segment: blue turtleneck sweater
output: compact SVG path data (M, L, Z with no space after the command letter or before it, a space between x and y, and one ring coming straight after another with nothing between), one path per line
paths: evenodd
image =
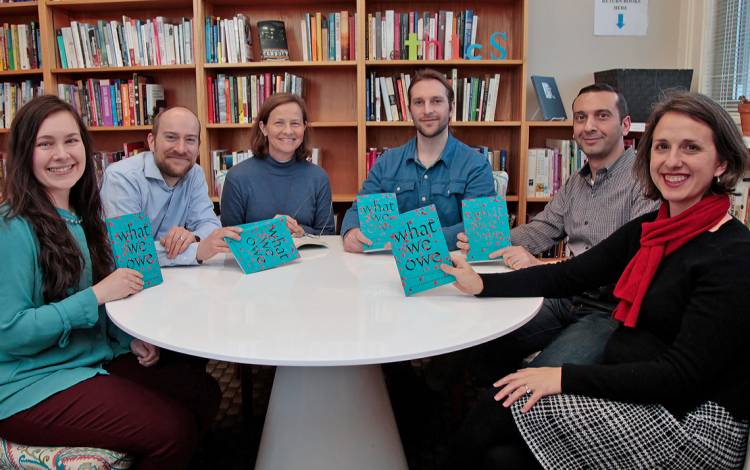
M280 163L269 156L265 158L252 158L232 167L228 173L223 187L221 199L221 222L225 227L268 219L278 214L291 216L303 227L306 233L317 235L321 234L328 235L335 233L333 218L331 191L328 176L322 168L306 161L292 161Z

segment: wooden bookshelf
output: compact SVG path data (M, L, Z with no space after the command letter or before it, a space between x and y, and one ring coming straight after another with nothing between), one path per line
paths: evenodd
M210 191L214 183L209 151L219 148L242 150L249 146L249 132L253 124L208 124L208 76L289 72L302 77L311 130L311 144L322 149L322 166L329 173L335 203L345 205L352 201L365 179L365 155L368 148L396 147L415 135L411 122L367 122L365 114L365 81L371 72L382 74L410 73L427 66L449 74L454 67L460 76L483 76L499 73L501 77L495 116L493 122L451 122L454 136L470 145L507 150L509 175L508 202L518 221L525 221L527 204L542 204L547 201L525 196L526 151L547 137L571 136L571 122L539 122L526 120L527 30L528 0L474 0L457 4L444 0L413 2L406 0L278 0L271 2L244 0L41 0L36 2L0 5L0 16L39 23L43 66L35 70L0 72L0 81L13 81L37 77L43 80L46 93L57 94L57 85L93 78L127 79L134 73L146 75L164 87L167 105L183 105L199 116L201 123L200 165L205 172ZM170 20L193 19L193 64L182 65L85 68L65 69L60 65L55 32L72 21L95 23L99 19L121 21L123 15L141 19L163 16ZM399 12L417 9L423 11L451 10L457 12L471 7L480 18L476 42L483 45L481 60L374 60L366 57L366 14L391 9ZM302 62L300 22L305 13L343 11L356 14L355 54L351 61ZM253 63L215 64L206 62L204 24L207 16L230 18L239 13L245 14L251 23ZM256 23L266 19L277 19L285 22L290 62L258 62L261 55ZM95 150L121 150L123 142L145 140L150 126L92 127ZM508 32L507 59L494 61L490 56L490 35L497 31ZM0 130L0 146L5 144L7 132Z

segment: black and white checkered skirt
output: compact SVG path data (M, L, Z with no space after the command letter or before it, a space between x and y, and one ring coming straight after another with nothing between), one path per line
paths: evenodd
M526 398L517 401L512 407L513 417L523 437L534 455L544 468L551 469L595 468L610 469L738 469L743 466L748 440L748 422L736 420L721 406L713 402L706 402L679 420L661 405L644 405L562 394L543 398L525 415L519 411Z

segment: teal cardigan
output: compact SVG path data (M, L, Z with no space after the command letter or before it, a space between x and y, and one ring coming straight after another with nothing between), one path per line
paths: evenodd
M39 261L39 246L32 227L23 217L7 218L8 206L3 204L0 208L0 258L4 267L0 271L0 419L6 418L35 405L50 396L98 374L106 374L102 364L128 351L131 338L110 322L103 307L99 307L92 287L92 273L90 256L83 228L78 224L66 224L82 251L85 264L77 289L71 289L67 298L46 305L43 296L43 275ZM59 213L68 218L75 217L70 213L58 208Z

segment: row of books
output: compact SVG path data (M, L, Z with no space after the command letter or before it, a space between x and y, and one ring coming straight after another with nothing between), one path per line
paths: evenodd
M166 107L163 85L151 83L149 78L134 73L131 80L111 79L95 79L79 80L74 84L58 84L58 96L73 106L83 118L85 124L90 127L105 126L132 126L152 124L155 116Z
M438 12L420 11L396 12L392 10L378 11L367 15L367 59L390 60L409 59L410 34L416 34L416 60L447 60L464 58L465 46L476 42L479 17L470 9L458 13L442 10Z
M40 32L37 22L31 22L28 24L13 24L3 23L0 27L0 71L25 70L40 68L41 64Z
M144 20L123 16L121 21L98 20L96 24L82 23L71 21L70 25L57 30L57 45L62 68L118 67L129 66L144 66L186 64L193 64L193 44L192 19L183 17L180 21L173 23L161 16Z
M307 13L301 21L302 55L303 61L339 61L354 60L355 56L356 20L356 14L343 10L339 12L331 12L326 15L319 12Z
M0 128L9 128L17 110L33 98L44 94L44 87L41 81L24 80L20 82L0 82Z
M503 171L507 172L508 164L508 154L507 149L490 149L486 146L482 146L475 149L486 158L493 171Z
M303 90L303 79L299 76L284 72L286 73L265 73L254 75L244 75L236 76L221 74L215 76L209 76L207 80L209 123L250 123L257 115L260 107L271 94L283 92L292 93L302 96Z
M457 69L453 68L449 80L454 91L455 99L451 119L455 121L479 121L490 122L495 120L500 80L500 74L488 75L481 77L468 77L458 78ZM368 121L408 121L412 120L408 104L408 91L411 80L411 75L407 73L402 73L397 76L377 76L372 71L365 84L366 90L366 113Z
M148 150L146 143L142 141L138 141L132 142L123 143L123 150L119 151L97 151L92 154L96 169L97 180L100 184L104 172L109 165L142 152Z
M536 197L549 197L557 193L570 175L579 171L587 162L586 156L574 140L554 139L546 139L546 148L529 148L527 156L527 196Z
M243 14L236 14L233 18L222 18L208 15L205 19L205 59L207 63L236 63L249 62L253 60L252 41L252 35L249 19Z

